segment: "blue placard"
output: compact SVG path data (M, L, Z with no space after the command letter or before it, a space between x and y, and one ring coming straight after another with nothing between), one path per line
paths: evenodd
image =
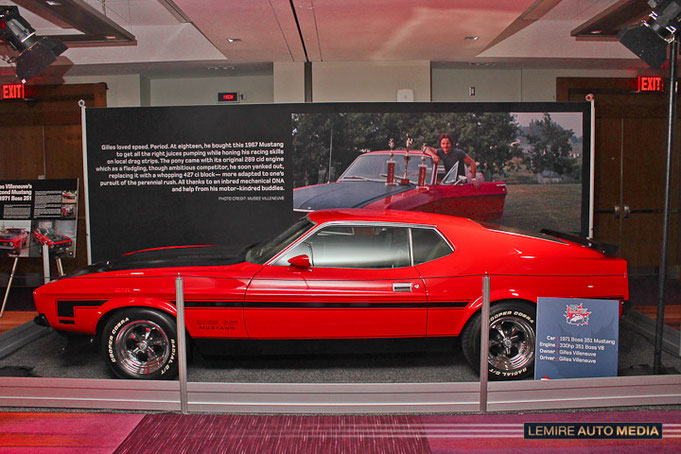
M537 328L535 374L535 379L603 377L617 376L618 346L618 335L620 303L616 300L556 298L540 297L537 306Z

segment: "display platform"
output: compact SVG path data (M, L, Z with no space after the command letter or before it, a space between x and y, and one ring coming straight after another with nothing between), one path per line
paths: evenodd
M452 341L450 350L444 344L425 350L400 353L387 352L384 345L366 344L373 352L338 352L331 354L297 354L292 346L279 346L264 354L250 355L228 354L217 356L194 353L188 364L188 382L250 383L431 383L476 382L478 378L466 361L456 341ZM52 331L10 355L0 359L0 369L16 367L30 368L33 374L39 377L105 379L113 378L103 362L96 347L88 342L88 337L67 337ZM633 311L623 318L619 338L618 375L633 375L644 365L649 364L653 354L653 341L634 329L645 325L640 314ZM667 366L681 372L681 357L665 351L662 362Z

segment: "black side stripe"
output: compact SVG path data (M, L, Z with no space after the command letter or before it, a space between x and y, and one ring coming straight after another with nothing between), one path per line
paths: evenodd
M239 308L243 307L243 302L239 301L195 301L185 301L184 305L188 308L228 308L232 307ZM176 301L172 300L170 304L176 305Z
M62 300L57 302L57 312L59 317L74 317L74 307L95 307L100 306L106 302L106 300Z
M385 303L352 302L344 303L318 303L312 302L308 303L300 302L250 302L246 303L226 301L185 301L185 308L239 308L241 307L257 309L276 309L299 308L307 309L340 308L360 308L383 309L406 308L463 308L468 305L468 301L442 302L433 303L419 302L413 302L399 303L395 302ZM176 304L176 301L171 301L172 304Z

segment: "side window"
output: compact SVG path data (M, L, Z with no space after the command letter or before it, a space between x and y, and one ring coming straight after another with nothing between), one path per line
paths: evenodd
M331 226L323 228L280 258L274 265L287 266L289 258L302 254L307 254L310 258L312 267L375 269L406 267L410 265L408 229L388 226L344 226Z
M424 229L412 228L412 236L414 259L414 265L416 265L437 259L451 253L452 249L434 229Z

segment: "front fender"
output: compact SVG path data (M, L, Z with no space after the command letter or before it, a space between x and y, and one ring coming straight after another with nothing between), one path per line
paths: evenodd
M174 318L177 316L176 306L168 301L159 298L147 297L113 297L97 309L97 319L93 319L94 325L87 328L94 334L98 333L105 321L111 313L118 310L139 307L154 309L168 314Z

